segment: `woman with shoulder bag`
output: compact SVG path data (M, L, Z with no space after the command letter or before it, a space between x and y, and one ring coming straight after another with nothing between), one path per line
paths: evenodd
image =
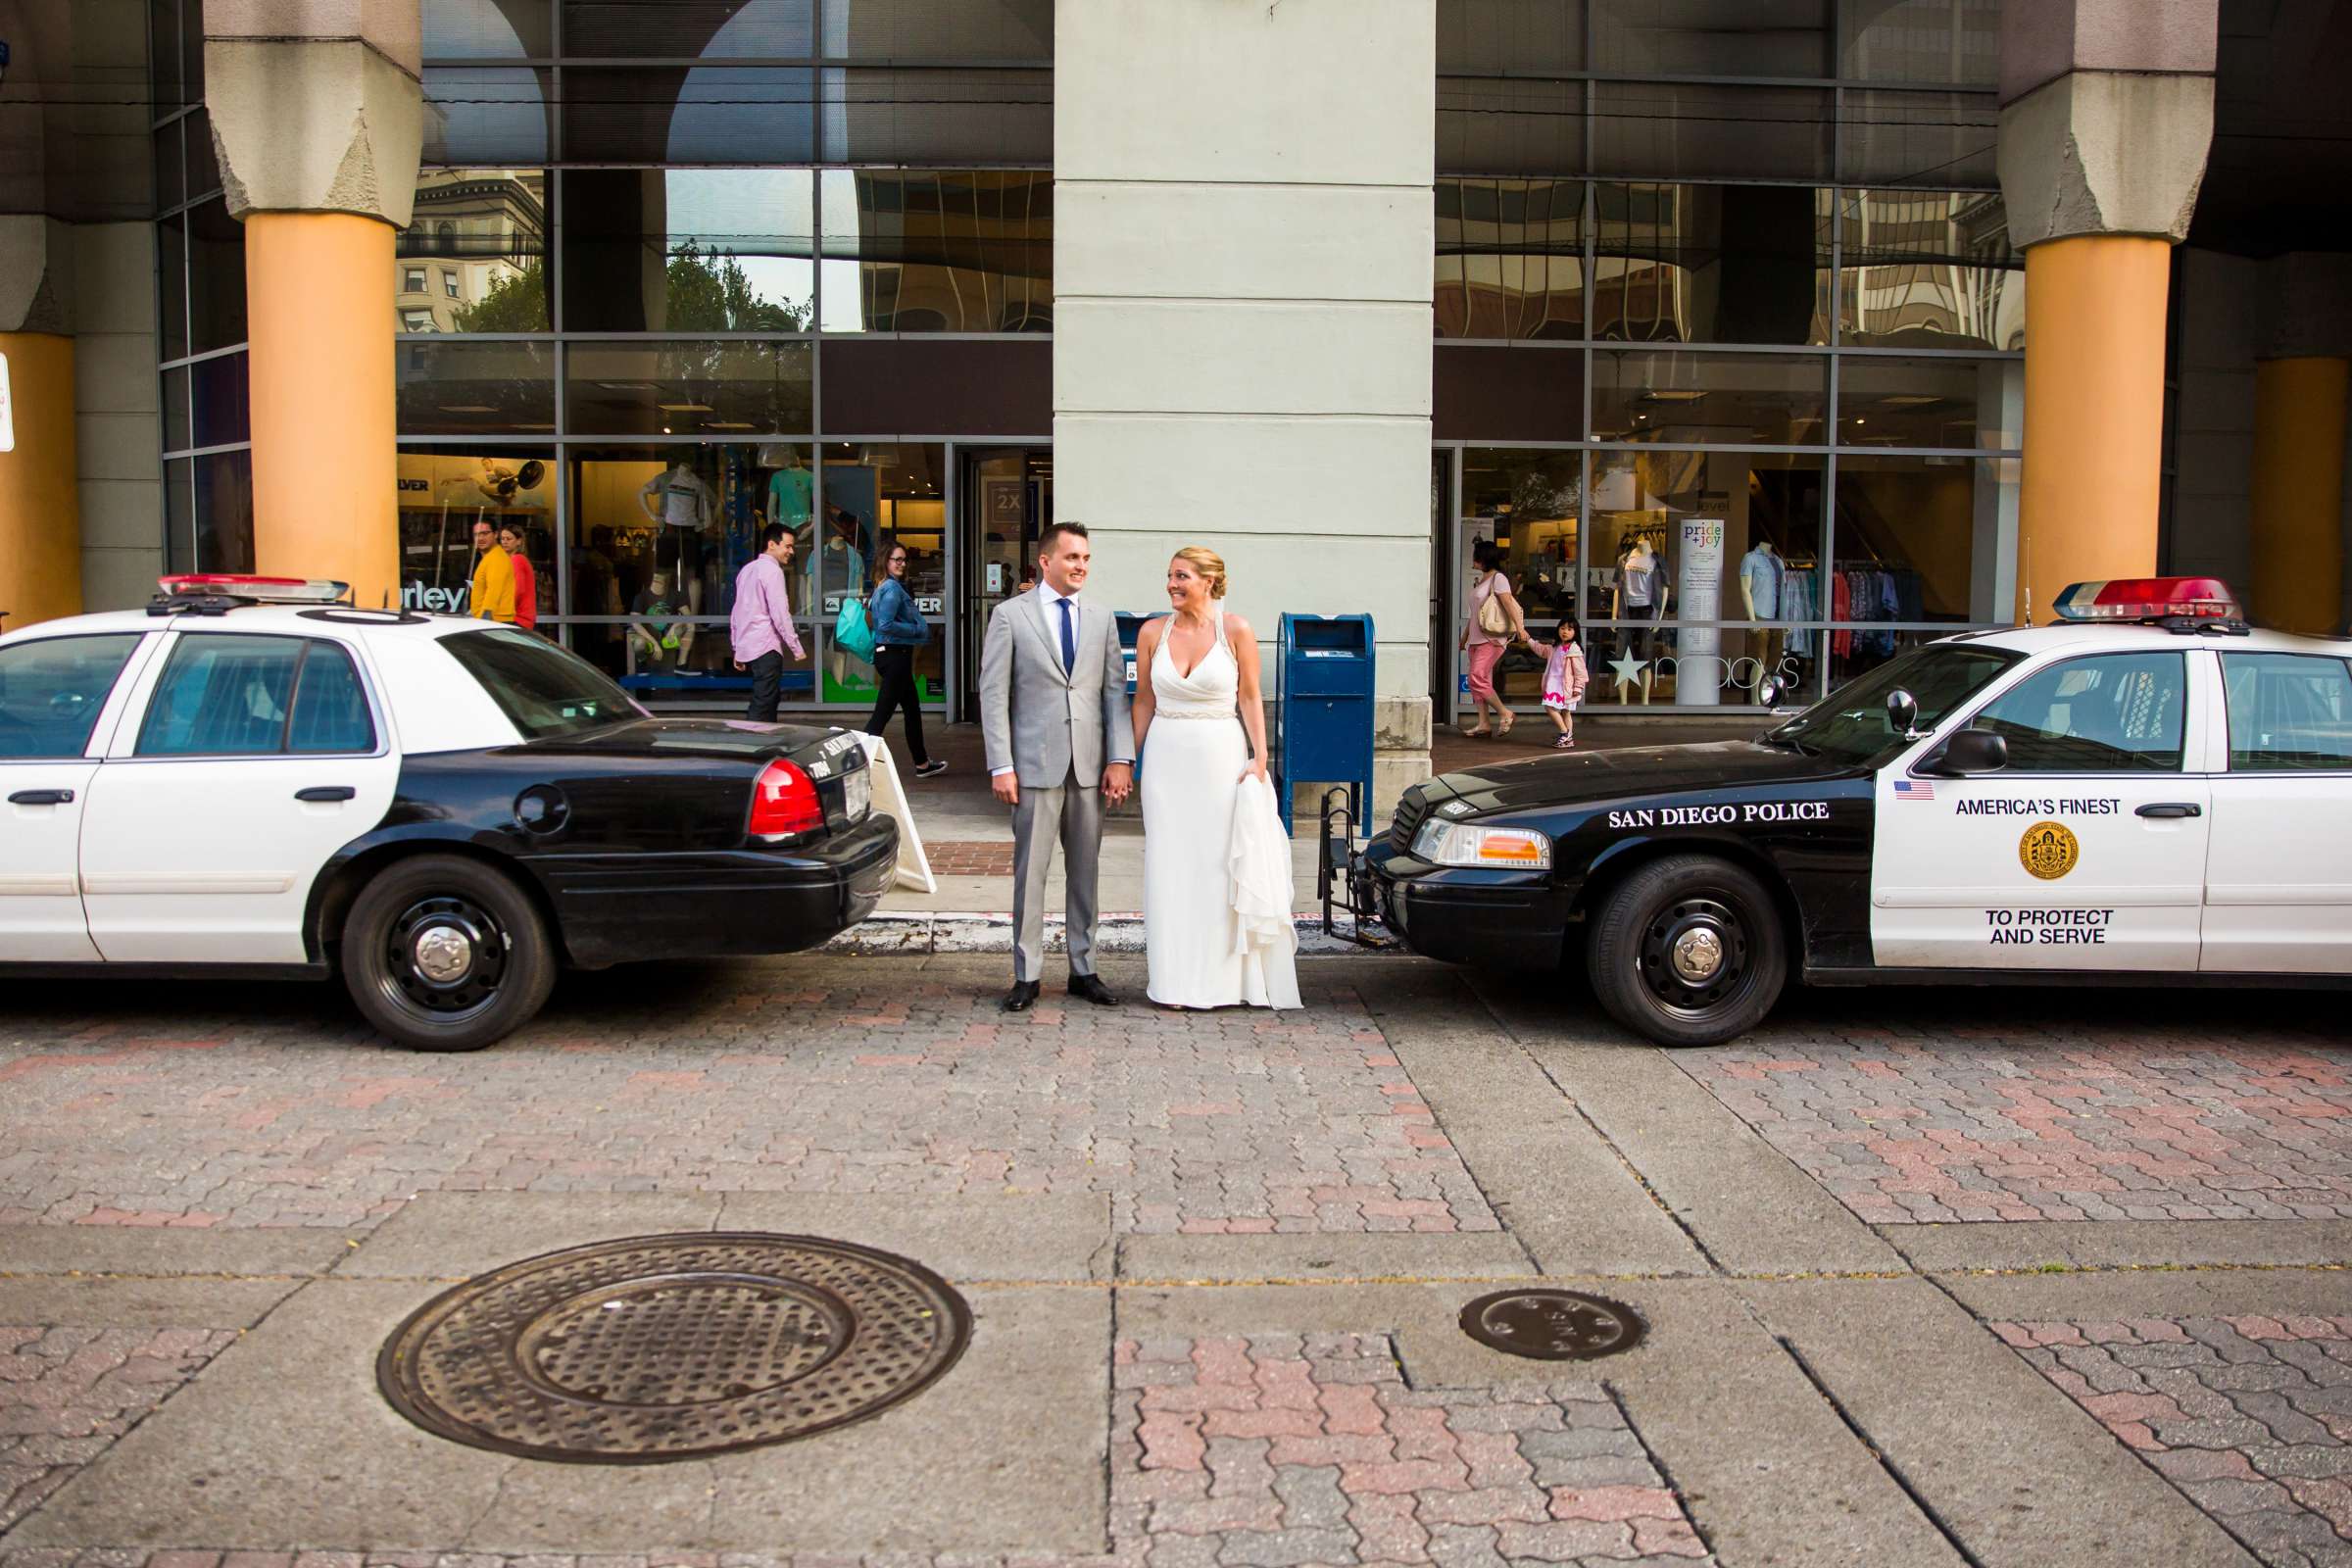
M1473 549L1474 579L1467 589L1463 630L1459 644L1467 657L1468 683L1478 722L1464 733L1467 737L1507 736L1516 719L1496 695L1494 680L1494 669L1511 642L1528 642L1523 616L1508 580L1499 569L1505 557L1493 541L1480 540ZM1493 727L1488 726L1488 710L1491 706L1496 718Z
M909 556L904 544L892 543L885 559L884 571L866 610L875 645L873 660L879 686L876 704L865 732L876 737L883 735L893 710L903 708L906 717L906 743L916 778L935 776L948 770L946 761L927 758L913 664L918 651L928 646L932 632L905 584Z

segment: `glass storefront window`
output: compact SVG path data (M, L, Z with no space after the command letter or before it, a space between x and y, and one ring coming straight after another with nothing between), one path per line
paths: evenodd
M1583 65L1585 21L1583 0L1441 0L1438 9L1438 60L1440 73L1577 71Z
M625 59L651 57L687 58L806 58L813 53L813 0L666 0L661 5L616 4L612 0L564 0L564 39L566 56Z
M1828 322L1820 307L1831 273L1830 192L1801 186L1602 184L1595 187L1594 337L1645 342L1800 344L1827 342Z
M807 341L674 340L651 343L576 342L565 346L566 407L570 430L580 433L704 436L738 430L748 435L808 431L812 420L810 345Z
M1437 185L1436 333L1441 338L1529 339L1581 338L1585 330L1583 182L1560 180L1440 180Z
M169 122L154 132L154 161L156 187L156 205L160 210L179 206L187 200L188 192L182 155L182 140L186 122L185 118Z
M1582 453L1534 449L1470 448L1462 454L1462 510L1452 580L1461 588L1446 623L1446 634L1459 641L1472 610L1467 591L1474 580L1471 554L1480 542L1492 542L1505 554L1501 567L1531 634L1546 644L1554 640L1559 621L1584 619L1577 593L1582 506ZM1544 661L1516 644L1507 649L1494 673L1496 692L1506 703L1540 702ZM1456 675L1456 704L1467 703L1466 676Z
M1053 157L1054 83L1051 70L923 68L876 69L829 67L822 74L823 157L830 162L863 164L971 162L1004 165L1048 165Z
M526 341L475 341L427 335L402 338L396 345L396 425L403 435L496 433L552 434L556 427L553 343Z
M1052 61L1054 52L1054 0L960 0L946 6L934 0L825 0L823 53L829 59L925 59Z
M222 182L209 121L209 112L200 108L185 118L187 190L190 198L201 198L221 189Z
M1829 604L1825 618L1982 624L2011 620L2014 579L2004 579L2002 564L2015 557L2019 460L1938 456L1839 455L1835 488L1836 551L1838 569L1873 577L1846 583L1850 612Z
M192 459L196 569L209 572L250 572L254 570L253 493L250 450L239 449Z
M496 528L514 527L522 537L524 554L532 565L536 606L542 622L554 618L558 610L556 466L552 447L536 446L495 449L403 446L397 457L402 607L428 612L468 613L471 577L477 562L472 539L473 523L484 520Z
M825 331L1043 332L1053 327L1053 179L1051 173L1019 172L826 171L821 174Z
M823 449L823 515L802 566L828 630L846 600L869 601L891 549L904 546L909 556L906 585L936 633L914 662L918 693L926 707L944 703L947 573L946 455L943 444L879 442L858 444L827 443ZM873 666L839 648L828 646L822 668L822 700L829 703L867 703L878 693Z
M1437 167L1440 172L1473 174L1551 174L1587 167L1584 85L1577 81L1515 76L1505 77L1441 75L1437 83Z
M1618 74L1744 76L1818 77L1827 74L1831 0L1592 0L1595 70Z
M429 0L421 9L423 57L427 60L539 58L553 54L549 13L553 0Z
M1599 81L1592 84L1594 128L1593 169L1614 177L1662 179L1712 178L1821 180L1827 179L1834 101L1828 89L1707 83Z
M425 165L523 166L545 164L551 152L551 106L555 100L552 74L545 70L500 67L452 67L427 65L422 73L424 128L420 162Z
M1936 185L1994 183L1999 112L1987 94L1959 92L1929 93L1856 88L1845 92L1845 125L1840 147L1840 179L1896 185L1913 182Z
M2000 193L1860 190L1843 193L1840 221L1841 269L1838 289L1840 342L1849 345L2020 350L2025 346L2024 263L2012 247Z
M1753 355L1627 350L1592 353L1592 426L1593 439L1699 443L1805 445L1825 442L1827 359L1805 355Z
M1840 7L1838 74L1848 79L1991 87L1997 84L2001 0L1852 0Z
M188 292L186 272L186 215L174 215L157 222L159 294L158 298L160 352L166 361L184 357L188 351Z
M806 67L701 66L681 69L572 66L564 71L563 111L564 149L567 161L600 163L741 165L808 163L815 155L814 71ZM633 6L629 10L659 19L661 12Z
M566 330L608 332L802 332L813 324L815 288L814 175L808 170L572 170L562 176L567 217L563 249L563 324Z
M249 356L241 352L195 362L190 368L193 428L191 445L198 448L242 444L251 440L249 402Z
M1842 446L1867 446L2016 449L2022 445L2023 362L2018 360L1918 359L1871 355L1843 357L1839 365L1838 442Z
M547 175L542 170L425 170L418 177L412 222L398 237L393 281L395 329L403 333L541 333L551 328L547 277Z
M224 201L216 199L190 209L186 215L190 237L190 352L203 353L234 346L248 338L243 224L227 214Z

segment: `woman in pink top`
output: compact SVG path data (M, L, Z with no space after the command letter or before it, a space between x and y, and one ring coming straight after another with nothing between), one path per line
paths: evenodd
M1467 591L1460 646L1467 656L1468 683L1478 722L1464 733L1469 737L1507 736L1515 718L1495 694L1494 670L1511 642L1527 640L1522 612L1513 596L1510 583L1500 570L1504 553L1492 541L1481 540L1473 549L1474 579ZM1491 602L1508 627L1504 632L1490 632L1481 626L1482 615ZM1486 715L1491 706L1496 720L1491 729Z
M535 573L527 553L527 541L522 525L510 521L501 524L499 529L502 545L511 558L515 585L515 610L514 624L527 630L535 630L537 615Z

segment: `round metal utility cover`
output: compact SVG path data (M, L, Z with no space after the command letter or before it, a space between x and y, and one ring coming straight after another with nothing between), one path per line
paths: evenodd
M528 1457L574 1462L650 1463L712 1454L803 1438L869 1416L919 1393L954 1365L967 1343L971 1316L962 1298L939 1276L909 1260L855 1245L809 1237L707 1232L616 1240L521 1260L467 1282L425 1303L388 1340L378 1357L378 1383L395 1409L424 1429L461 1443Z
M1466 1335L1492 1348L1528 1358L1559 1360L1591 1359L1630 1349L1642 1339L1646 1324L1628 1306L1605 1298L1563 1290L1538 1289L1496 1293L1478 1298L1464 1307L1458 1320Z

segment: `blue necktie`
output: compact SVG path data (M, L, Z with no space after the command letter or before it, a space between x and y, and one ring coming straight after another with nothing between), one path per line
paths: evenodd
M1061 617L1060 630L1061 650L1065 671L1074 673L1075 652L1071 600L1063 598L1056 601Z

